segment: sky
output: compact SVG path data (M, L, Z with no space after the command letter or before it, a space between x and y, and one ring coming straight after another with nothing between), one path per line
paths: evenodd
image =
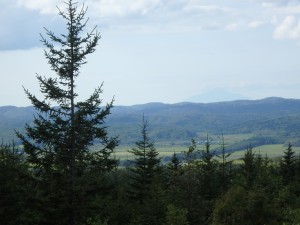
M215 89L220 89L241 95L251 99L259 99L273 96L289 98L300 98L300 0L153 0L77 0L79 8L83 3L89 8L86 15L89 19L87 31L96 26L101 35L96 51L87 57L88 63L82 67L80 75L76 81L76 87L79 95L78 100L84 100L99 86L103 83L103 102L108 102L114 97L116 105L131 105L152 102L175 103L184 101L189 98ZM66 9L62 0L0 0L0 106L8 105L23 106L31 105L24 92L23 87L42 99L35 74L48 77L55 77L44 56L44 47L40 41L40 34L45 35L44 27L59 35L65 33L65 21L58 14L57 6L62 10Z

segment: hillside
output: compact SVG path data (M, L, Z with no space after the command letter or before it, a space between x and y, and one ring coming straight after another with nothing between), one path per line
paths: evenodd
M149 123L150 137L158 143L178 144L188 142L193 138L199 141L203 140L208 132L209 135L232 134L251 134L249 138L234 144L232 147L238 149L250 143L254 145L269 143L275 144L290 141L295 145L300 145L300 100L277 98L273 97L260 100L242 100L226 102L212 103L180 103L174 104L152 103L130 106L117 106L113 108L112 113L107 120L107 124L112 135L119 135L121 145L126 145L131 144L139 138L139 127L141 123L143 114ZM29 123L33 117L34 109L31 107L21 107L6 106L0 108L0 132L1 138L5 141L9 141L16 138L13 135L15 129L22 131L25 123Z

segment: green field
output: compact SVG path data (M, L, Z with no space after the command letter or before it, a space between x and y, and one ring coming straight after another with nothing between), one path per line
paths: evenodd
M260 146L253 148L253 152L255 152L255 154L259 154L263 156L267 155L270 158L275 158L282 157L286 148L287 147L280 144L277 144L273 145L266 145ZM188 149L188 146L157 146L156 148L159 153L159 156L162 158L169 156L171 156L174 152L177 153L182 153ZM133 147L126 146L122 146L117 148L115 154L114 152L114 156L118 159L123 160L129 160L133 159L133 155L127 151ZM229 158L231 160L237 160L243 157L244 154L246 149L242 150L233 152ZM293 147L293 149L296 153L298 156L300 153L300 147ZM214 144L216 145L211 145L211 149L213 150L220 146L221 145ZM204 150L204 145L198 145L198 149L200 150Z
M187 150L192 141L178 141L176 142L155 142L155 146L161 158L172 156L173 153L182 153ZM282 157L287 146L285 146L282 144L271 144L267 145L263 145L252 148L254 152L263 156L267 156L272 159L275 158ZM231 134L223 136L226 150L230 151L230 146L236 143L243 142L247 142L249 138L253 137L253 134ZM134 144L130 146L118 146L113 156L122 161L125 160L131 160L134 158L133 154L127 152L134 147ZM211 143L211 150L213 151L220 148L222 141L222 135L209 135L208 138ZM205 141L207 137L207 133L199 133L200 139L196 140L197 144L197 149L201 151L205 149ZM235 160L237 161L243 157L246 149L234 151L229 158L231 160ZM300 153L300 147L292 147L298 156Z

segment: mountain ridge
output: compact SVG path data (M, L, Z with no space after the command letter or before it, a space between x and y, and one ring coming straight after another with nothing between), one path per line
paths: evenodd
M232 101L240 99L245 99L245 100L249 99L249 98L238 93L235 93L224 89L218 88L210 90L209 90L205 92L191 97L185 100L189 102L202 103L217 102Z
M277 97L270 97L258 100L238 100L214 103L201 103L181 102L172 104L168 104L157 102L153 102L128 106L114 106L111 111L111 114L107 117L106 124L112 136L118 135L121 141L120 145L130 145L139 139L141 125L143 114L149 123L149 134L152 139L159 143L178 143L184 141L189 141L193 138L200 139L201 134L205 133L212 134L244 134L249 133L261 140L265 139L278 143L282 143L292 140L296 145L300 144L300 99L289 99ZM0 137L4 141L10 141L15 139L14 129L24 133L24 127L25 123L31 123L35 109L31 106L24 107L8 106L2 106L0 109Z

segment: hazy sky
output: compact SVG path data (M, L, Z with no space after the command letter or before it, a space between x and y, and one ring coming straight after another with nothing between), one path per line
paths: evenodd
M105 103L115 96L115 105L129 105L150 102L174 103L216 88L244 95L251 99L256 99L272 96L278 96L290 98L300 98L300 0L294 0L156 0L86 0L85 5L89 7L87 15L90 19L88 29L97 25L102 37L96 51L87 58L88 62L82 69L82 73L76 82L80 98L86 98L104 81L103 96ZM45 76L53 75L44 57L39 34L45 34L43 26L59 34L64 33L64 21L57 13L56 4L64 10L63 0L0 0L0 60L1 64L0 105L10 105L25 106L30 104L24 93L22 85L38 96L40 92L35 73Z

